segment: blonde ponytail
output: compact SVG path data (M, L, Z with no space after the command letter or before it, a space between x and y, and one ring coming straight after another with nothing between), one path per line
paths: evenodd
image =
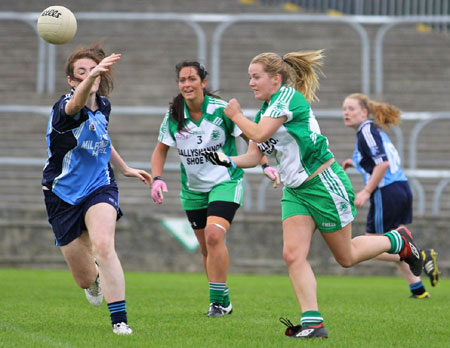
M305 96L306 99L310 102L319 100L315 92L319 87L319 76L324 75L321 69L323 56L323 50L315 51L293 52L281 56L273 52L261 53L252 59L251 64L258 63L262 64L265 72L272 75L279 74L282 76L282 83L293 87Z

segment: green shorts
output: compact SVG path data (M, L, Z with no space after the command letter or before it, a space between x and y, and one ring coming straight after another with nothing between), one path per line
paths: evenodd
M194 210L207 208L210 202L219 201L231 202L242 205L243 197L243 179L239 179L237 180L231 180L220 183L213 187L211 191L205 192L194 191L189 189L183 185L181 191L180 196L182 208L184 210Z
M356 210L354 204L354 193L349 178L337 162L334 162L331 166L312 179L295 188L284 187L282 201L282 220L297 215L307 215L312 217L316 224L318 229L323 232L334 232L339 230L353 221L356 216Z

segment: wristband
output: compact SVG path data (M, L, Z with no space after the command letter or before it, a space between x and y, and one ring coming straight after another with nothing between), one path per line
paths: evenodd
M233 168L237 168L237 164L230 158L231 157L227 155L227 157L230 163Z
M267 168L268 167L269 167L271 166L267 163L262 164L261 166L263 170Z
M162 176L155 176L154 178L153 176L153 181L155 181L159 180L163 181L163 180Z

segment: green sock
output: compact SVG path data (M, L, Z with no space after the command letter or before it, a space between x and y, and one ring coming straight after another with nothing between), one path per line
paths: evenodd
M230 303L229 290L230 289L226 286L224 290L224 295L222 305L224 307L228 307Z
M224 293L226 285L225 283L221 283L209 282L209 287L210 303L215 303L222 304L223 302L224 297Z
M390 254L397 254L401 252L404 246L404 241L398 231L394 230L391 231L384 234L384 235L389 238L389 239L391 243L391 249L387 252Z
M320 312L318 311L307 311L302 313L300 323L301 321L301 325L306 325L315 326L320 324L323 322L323 318Z

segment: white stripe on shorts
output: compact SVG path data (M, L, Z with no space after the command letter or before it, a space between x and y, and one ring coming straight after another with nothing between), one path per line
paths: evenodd
M344 227L353 221L354 219L348 195L344 185L339 178L330 167L325 170L319 174L319 176L323 184L327 189L330 195L333 200L341 222L341 227Z
M235 203L239 204L241 200L242 194L242 180L243 180L242 178L238 180L235 191L234 203Z

